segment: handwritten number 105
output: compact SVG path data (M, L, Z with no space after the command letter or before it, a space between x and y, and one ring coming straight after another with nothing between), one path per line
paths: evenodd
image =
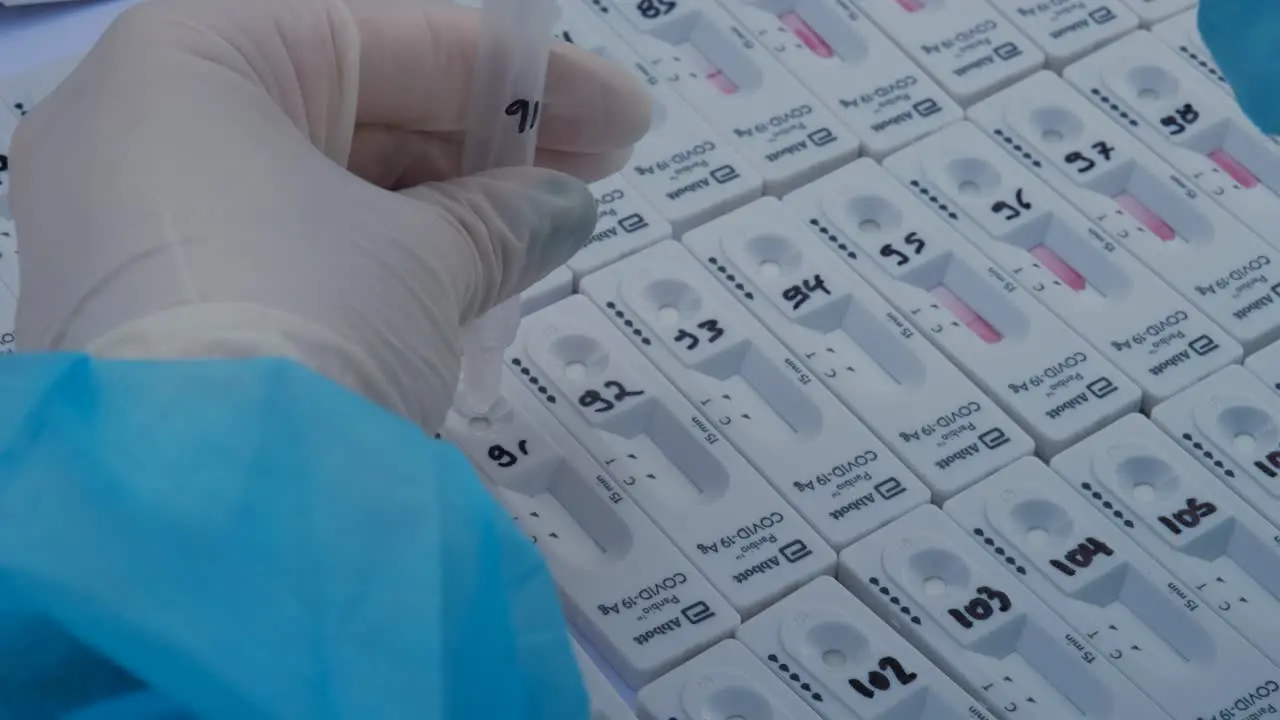
M531 102L526 99L518 99L511 102L505 109L505 114L509 117L518 117L517 133L523 134L533 129L537 126L540 110L540 101Z

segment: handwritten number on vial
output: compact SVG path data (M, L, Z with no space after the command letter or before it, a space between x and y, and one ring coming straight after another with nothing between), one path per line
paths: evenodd
M615 381L608 381L603 384L603 388L610 397L598 390L592 389L586 391L578 398L579 405L584 408L594 408L595 413L605 413L610 411L627 398L645 395L644 391L630 391L622 383Z
M697 324L696 328L702 331L707 342L711 344L719 340L725 332L718 324L717 319L708 319ZM685 350L692 351L701 344L702 338L688 330L680 328L674 338L675 343L685 343Z
M677 5L676 0L639 0L636 6L637 11L646 19L656 19L668 15L676 9Z
M1105 162L1110 161L1115 151L1115 147L1110 145L1105 141L1100 141L1092 144L1090 150L1074 150L1066 154L1063 159L1066 163L1076 166L1077 174L1085 174L1093 170L1098 164L1099 160Z
M891 673L895 682L904 687L914 682L919 676L915 673L907 671L897 658L890 656L882 657L878 664L879 670L868 673L866 681L856 678L850 678L847 684L861 695L869 699L874 698L877 691L881 692L889 690L892 686L892 682L886 673Z
M782 293L782 299L786 302L791 303L793 311L798 310L811 299L813 295L820 292L830 296L831 294L820 274L816 274L810 279L805 279L800 283L786 288Z
M1018 188L1015 193L1014 200L1012 204L1004 200L998 201L991 206L992 213L1003 215L1005 219L1011 221L1021 216L1023 212L1032 209L1032 204L1024 198L1024 188Z
M489 448L487 453L490 460L494 462L501 468L509 468L515 465L518 461L517 455L500 444L494 444ZM527 440L521 439L517 445L517 449L521 456L528 456Z
M971 600L961 609L956 608L948 609L948 614L960 625L966 629L972 628L975 621L979 622L991 618L996 612L1005 613L1011 609L1012 603L1009 597L1001 591L987 586L983 586L976 589L977 596Z
M536 128L540 112L540 101L531 102L526 99L517 99L508 104L505 110L506 116L518 118L517 133L523 134Z
M882 257L895 259L897 266L903 266L908 264L912 256L918 256L923 252L926 246L926 241L913 231L907 234L901 241L911 254L897 248L891 243L886 243L880 247L879 252Z
M1183 134L1188 128L1196 123L1200 117L1199 111L1190 103L1186 103L1170 114L1160 119L1160 124L1165 128L1169 135L1175 136Z

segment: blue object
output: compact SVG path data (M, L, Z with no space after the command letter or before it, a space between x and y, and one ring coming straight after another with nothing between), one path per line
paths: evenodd
M1261 131L1268 134L1280 134L1280 47L1276 44L1280 36L1280 4L1274 0L1201 0L1198 11L1198 26L1204 42L1232 88L1242 109Z
M109 361L62 353L0 358L0 719L169 720L180 717L253 719L586 720L588 707L553 582L532 544L487 493L461 453L345 389L287 360Z

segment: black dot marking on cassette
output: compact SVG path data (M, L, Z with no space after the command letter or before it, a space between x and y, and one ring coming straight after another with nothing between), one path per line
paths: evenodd
M811 693L810 697L817 702L822 702L823 698L820 694L812 692L812 686L807 682L803 681L800 675L792 670L787 664L780 661L777 655L772 653L766 656L768 661L773 664L793 682L798 684L801 690L807 693Z
M888 598L893 605L898 606L901 613L909 618L910 622L917 625L921 625L921 620L917 615L912 612L908 606L902 604L900 599L895 595L893 595L887 586L883 585L879 579L873 576L869 578L869 582L872 586L877 587L880 593Z
M1085 481L1080 484L1080 488L1089 493L1091 498L1100 503L1102 507L1110 511L1113 517L1121 521L1125 528L1132 529L1136 526L1133 521L1125 517L1124 513L1120 510L1115 508L1113 504L1109 501L1105 500L1102 494L1093 488L1092 484Z
M1226 79L1216 67L1185 45L1180 45L1178 49L1181 52L1207 72L1218 81L1223 84L1227 84Z
M537 390L549 404L557 404L557 397L533 375L530 368L524 364L520 358L511 358L510 363L513 367L517 368L522 376L526 377L531 385L534 385Z
M1020 153L1024 160L1025 160L1035 168L1039 169L1043 167L1042 163L1031 154L1024 149L1022 145L1015 142L1013 138L1000 129L996 129L993 133L1007 145L1011 146L1014 151Z
M958 215L954 212L949 210L939 197L934 194L926 187L916 180L912 180L908 183L918 191L921 195L927 199L949 218L954 221L959 219Z
M996 545L995 541L990 537L980 528L975 527L972 531L975 536L982 539L983 543L987 546L992 548L997 555L1004 557L1006 563L1012 567L1019 575L1026 575L1027 571L1025 567L1016 561L1014 557L1006 551L1003 547Z
M608 14L611 10L600 0L592 0L592 4L603 14Z
M1107 105L1109 109L1132 127L1139 127L1138 121L1132 117L1098 88L1091 88L1090 93Z
M1228 478L1234 479L1236 475L1234 471L1225 467L1225 465L1221 460L1217 459L1213 452L1205 448L1203 444L1195 440L1191 434L1187 433L1183 433L1181 437L1185 441L1189 442L1196 451L1201 453L1205 459L1209 461L1215 468L1219 470Z
M611 300L605 303L607 309L613 311L614 316L623 322L626 328L630 330L633 335L638 338L643 345L647 346L651 345L651 341L640 328L636 327L634 322L626 316L625 312L618 308L617 304Z
M717 257L708 257L708 261L720 274L725 275L727 280L732 281L734 278L730 275L727 267L718 261ZM754 294L745 288L744 284L740 283L735 283L734 287L748 300L754 300Z
M824 226L816 219L811 218L808 223L815 228L821 235L826 240L834 245L849 258L854 260L858 259L856 253L842 242L828 229Z

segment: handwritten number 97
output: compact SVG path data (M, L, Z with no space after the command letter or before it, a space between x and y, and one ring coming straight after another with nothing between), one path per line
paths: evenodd
M505 109L505 114L509 117L518 117L517 131L519 135L534 129L537 125L540 111L540 101L531 102L526 99L518 99L511 102Z

